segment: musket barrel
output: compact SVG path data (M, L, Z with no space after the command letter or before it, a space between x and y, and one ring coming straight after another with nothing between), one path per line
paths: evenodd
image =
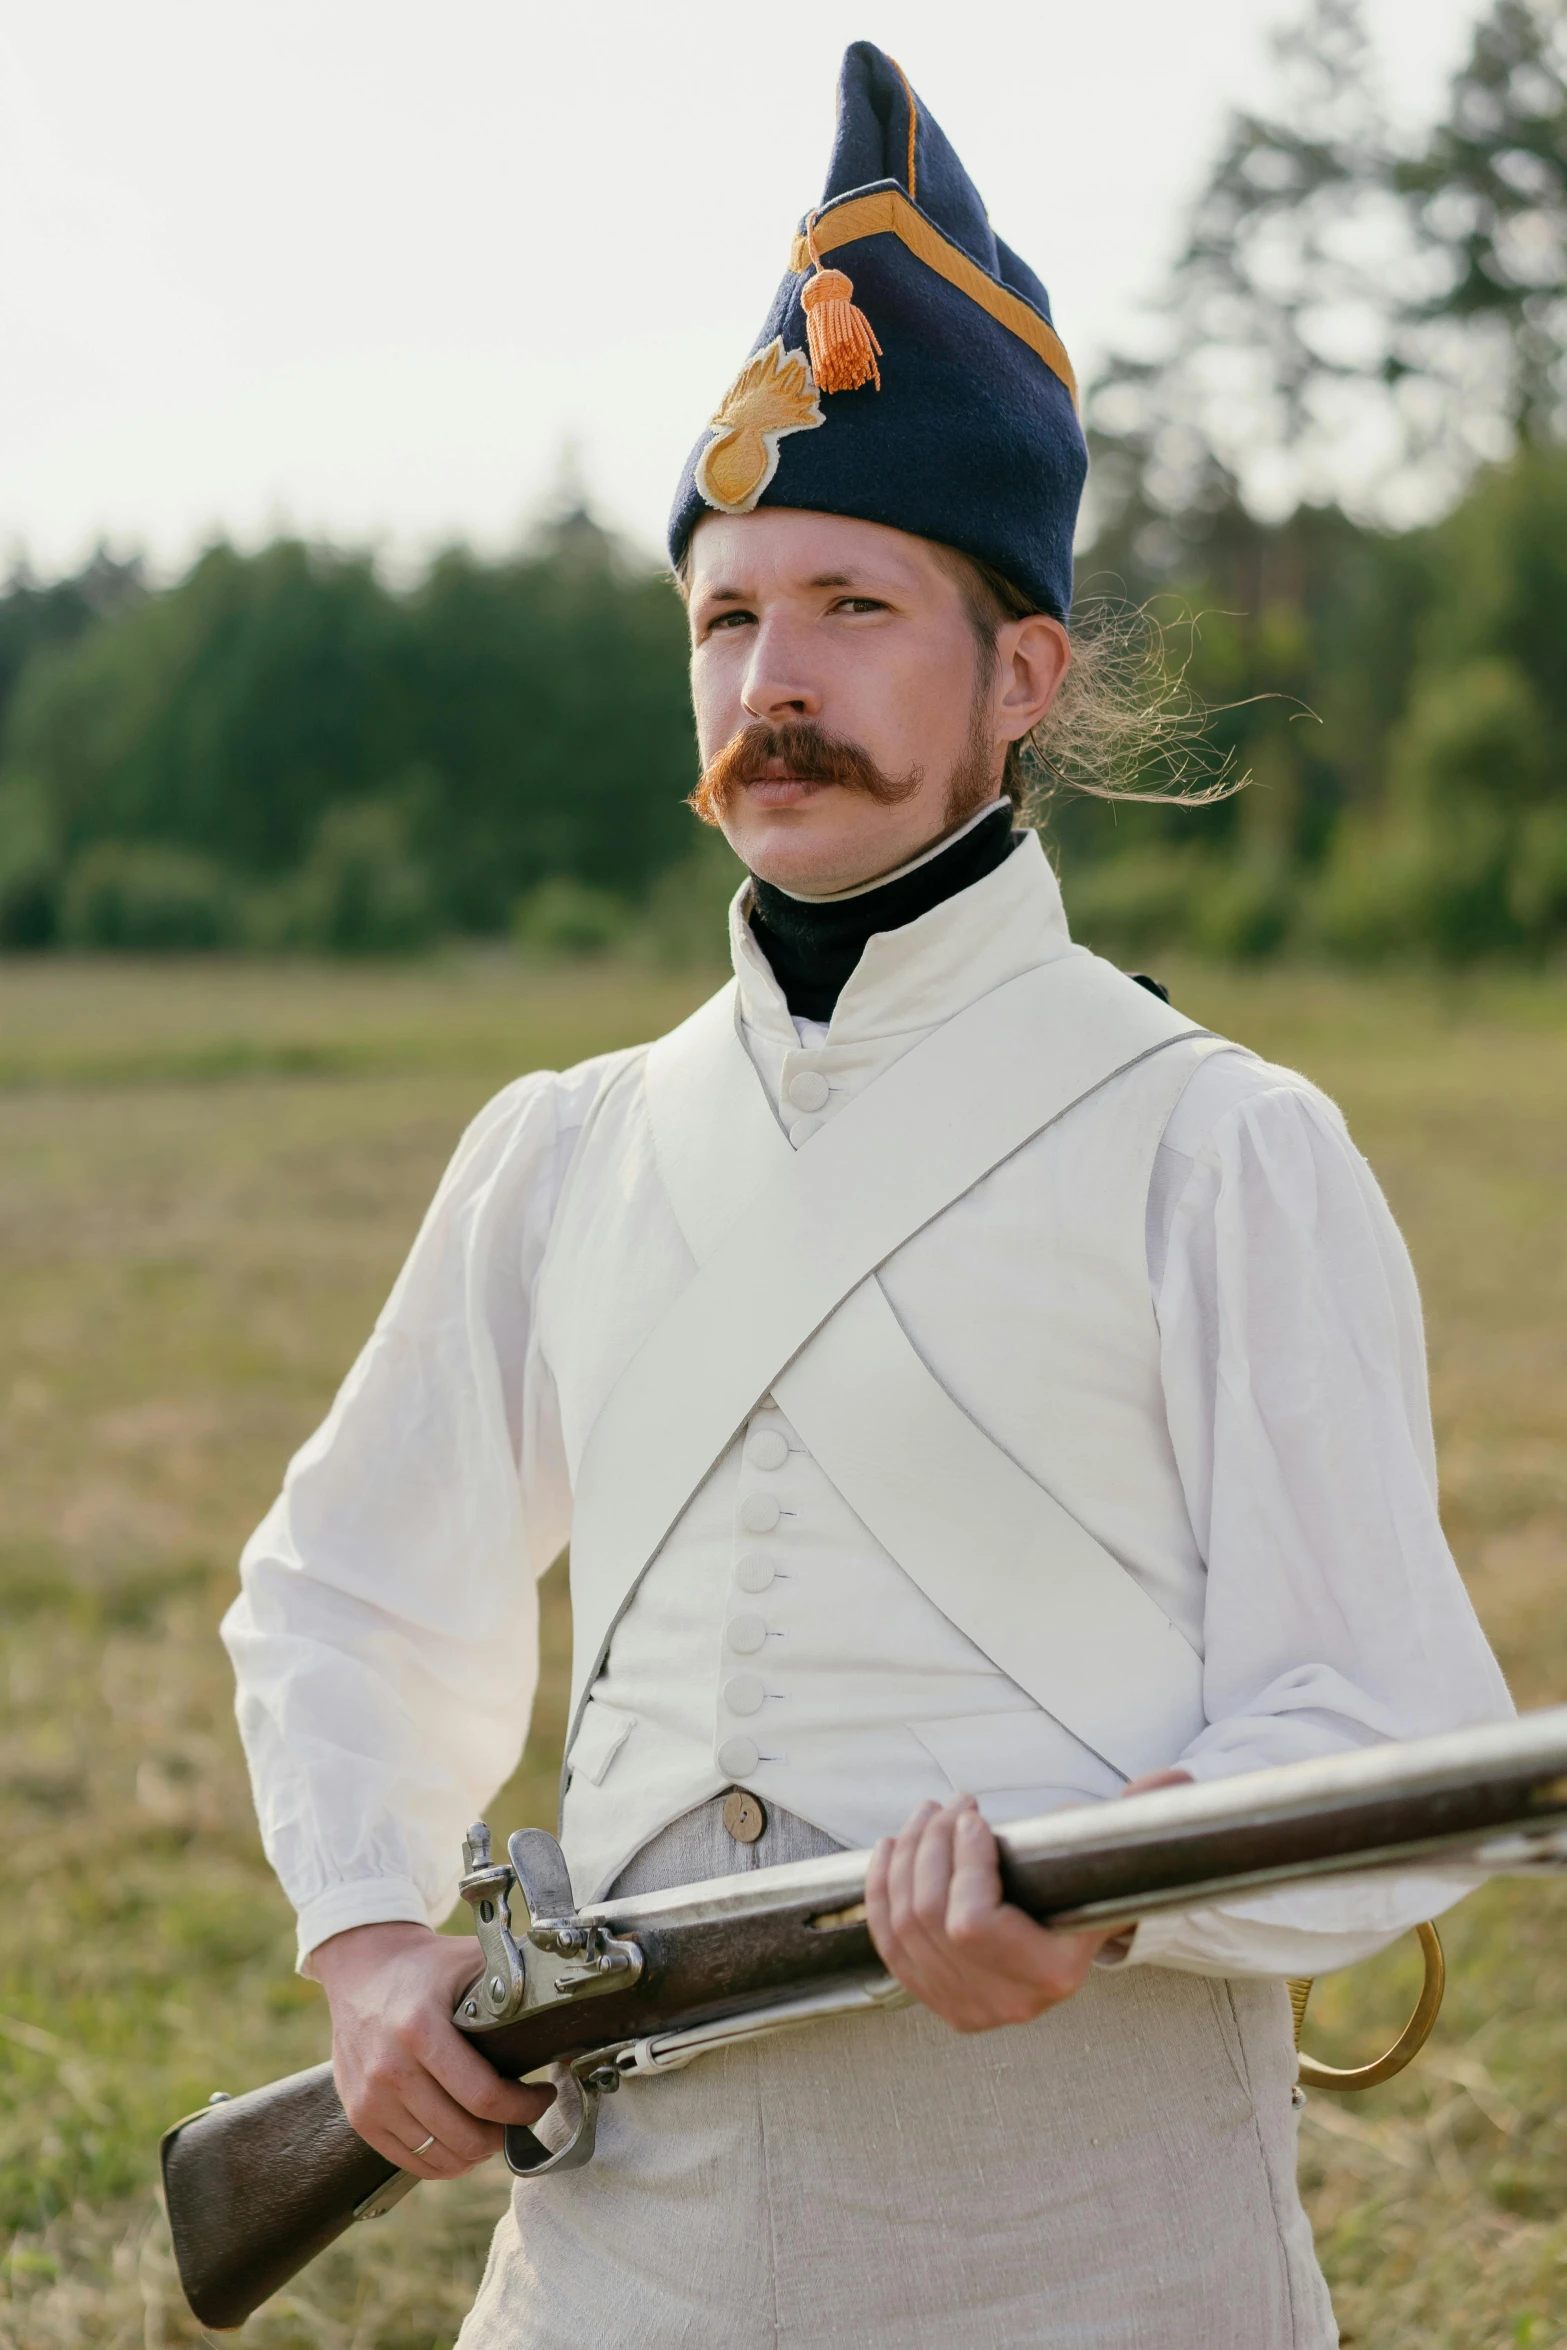
M1567 1829L1567 1706L1494 1725L1063 1809L997 1830L1007 1897L1043 1921L1064 1926L1134 1919L1163 1910L1197 1907L1254 1888L1477 1855L1494 1837L1538 1836L1544 1861L1550 1836ZM709 1938L754 1966L801 1950L800 1933L841 1932L833 1965L841 1968L859 1918L869 1854L846 1852L828 1858L754 1871L595 1906L581 1914L620 1935L658 1941L667 1972L678 1949L688 1967ZM1483 1867L1522 1866L1520 1854L1477 1861ZM829 1962L805 1957L806 1970L826 1972Z
M1268 1886L1442 1862L1492 1869L1527 1865L1527 1854L1489 1849L1499 1837L1538 1838L1537 1863L1551 1860L1551 1839L1567 1828L1567 1706L1509 1722L1152 1793L1030 1822L1001 1832L1008 1897L1061 1927L1131 1919Z

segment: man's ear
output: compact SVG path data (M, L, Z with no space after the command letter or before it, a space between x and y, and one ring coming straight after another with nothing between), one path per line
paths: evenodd
M1060 690L1072 660L1068 630L1048 615L1035 614L1003 624L997 634L997 729L1000 739L1011 742L1023 740L1046 714Z

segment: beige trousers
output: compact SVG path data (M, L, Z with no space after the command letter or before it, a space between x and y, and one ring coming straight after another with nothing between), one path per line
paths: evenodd
M665 2080L632 2081L602 2105L596 2159L585 2169L518 2185L458 2345L465 2350L1013 2350L1332 2350L1338 2336L1295 2182L1294 2055L1283 1985L1134 1968L1096 1971L1078 1997L1033 2025L964 2038L920 2008L814 2025L701 2059ZM777 1811L756 1846L737 1846L723 1830L716 1801L678 1820L635 1857L616 1890L640 1892L835 1849L820 1831Z

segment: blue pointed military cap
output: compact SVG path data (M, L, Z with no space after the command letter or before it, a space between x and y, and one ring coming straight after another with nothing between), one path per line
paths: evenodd
M1066 621L1072 598L1072 542L1087 462L1071 365L1054 327L1045 285L993 232L977 189L943 133L893 60L869 42L848 48L840 77L836 135L822 200L795 237L787 271L752 351L687 462L670 519L669 550L677 566L704 516L778 505L863 518L945 544L994 566L1040 609Z

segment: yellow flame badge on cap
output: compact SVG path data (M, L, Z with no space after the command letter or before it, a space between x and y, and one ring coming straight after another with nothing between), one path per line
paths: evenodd
M805 352L785 349L779 336L745 364L710 421L715 437L703 452L695 473L696 488L707 503L721 512L750 512L777 470L780 439L789 433L816 428L825 421Z

